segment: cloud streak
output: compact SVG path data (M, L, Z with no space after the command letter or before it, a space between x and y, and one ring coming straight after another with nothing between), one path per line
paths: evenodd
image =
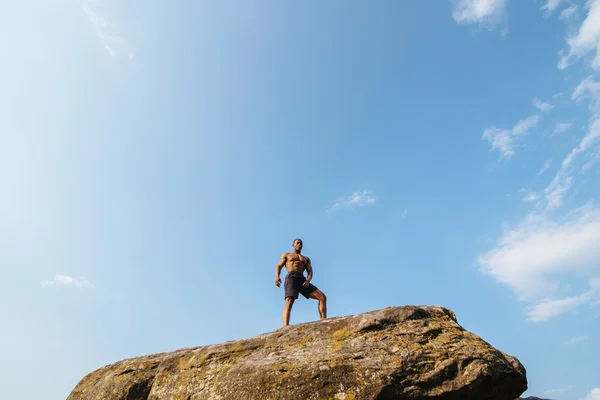
M584 341L588 339L588 336L578 336L569 339L565 341L565 344L570 345Z
M97 10L100 1L96 0L84 0L81 6L83 11L94 28L99 39L105 51L109 56L113 57L117 55L119 51L124 51L126 47L126 43L122 37L117 32L116 26L110 22L108 18ZM133 58L133 53L129 52L129 57Z
M559 170L545 190L545 197L547 204L546 208L549 210L559 208L563 203L563 198L566 192L571 188L573 181L573 176L577 169L574 163L578 158L592 150L596 149L600 142L600 119L596 119L591 123L587 133L579 143L567 156L563 161ZM588 162L593 161L596 154L592 151L591 157L587 157Z
M55 275L54 279L50 281L46 281L39 283L43 287L57 286L64 287L68 287L89 288L94 288L94 286L84 279L80 278L81 279L76 279L66 275L62 275L58 274L59 275Z
M546 0L546 1L541 7L541 9L546 17L550 16L561 4L565 2L565 0Z
M558 135L567 131L572 128L573 124L569 122L564 122L560 123L557 123L553 132L551 136L553 136Z
M572 99L577 102L581 102L586 99L590 100L591 104L590 108L592 115L586 134L564 159L557 173L545 190L546 209L550 210L558 208L563 204L563 198L566 193L572 186L574 177L577 172L586 172L600 157L600 83L596 81L591 77L588 77L579 84L573 92ZM579 169L577 165L577 161L582 157L585 164Z
M530 214L514 228L506 231L495 247L478 258L481 272L512 288L519 300L538 303L528 309L528 319L535 321L545 321L595 299L600 292L600 281L593 279L589 280L590 289L580 295L558 299L554 297L560 286L558 277L573 274L583 277L593 278L599 274L600 254L597 249L600 242L600 209L589 204L577 209L558 221L540 215Z
M506 4L506 0L455 0L454 3L452 15L455 21L460 24L476 24L487 25L492 27L502 20Z
M521 120L511 129L501 129L494 126L487 128L482 135L482 139L488 141L494 150L496 150L501 154L501 158L508 159L512 158L516 154L515 149L515 144L519 137L535 126L536 126L540 119L539 115L535 114Z
M367 206L375 203L377 199L373 194L373 190L363 190L361 191L357 191L346 197L340 197L335 204L328 209L328 212L334 212L342 210L351 210L356 208L361 207Z
M578 8L575 4L561 11L560 16L559 14L559 19L567 21L571 19L575 14Z
M569 386L565 388L561 388L549 389L544 392L545 395L558 395L572 390L572 386Z
M544 164L540 169L538 172L538 175L541 175L551 167L552 161L553 160L547 159Z
M527 195L527 196L523 198L523 201L528 202L533 202L539 199L539 195L535 192L532 192Z
M571 311L584 304L588 303L592 298L595 293L594 289L576 296L568 297L557 299L550 299L542 301L529 308L527 314L528 320L535 322L547 321L567 312Z
M533 103L536 108L541 111L544 112L551 110L554 106L550 103L548 102L544 102L538 99L534 99Z
M575 62L590 53L595 53L591 66L596 70L600 70L600 0L587 0L585 6L587 13L586 17L579 27L576 33L566 38L568 49L567 54L562 57L558 64L558 69L564 69L569 67Z

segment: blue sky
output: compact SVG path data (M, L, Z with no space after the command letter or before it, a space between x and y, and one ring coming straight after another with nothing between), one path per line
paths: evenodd
M274 285L274 266L295 237L302 237L314 267L314 283L327 294L330 318L407 304L440 304L455 311L461 324L503 351L517 356L528 369L529 394L563 400L600 400L600 204L600 0L476 0L360 3L337 0L326 2L154 2L103 0L45 0L6 3L1 16L3 59L0 67L0 267L3 275L0 299L2 398L63 399L87 372L124 358L247 337L280 328L284 291ZM299 299L292 312L292 324L318 319L317 302Z

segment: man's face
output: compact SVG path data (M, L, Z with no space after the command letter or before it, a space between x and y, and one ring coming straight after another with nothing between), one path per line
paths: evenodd
M295 240L293 244L293 246L294 250L298 251L302 249L302 241L298 240Z

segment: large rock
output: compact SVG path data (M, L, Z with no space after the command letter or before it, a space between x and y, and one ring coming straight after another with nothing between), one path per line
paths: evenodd
M239 400L314 400L337 399L342 400L441 399L514 400L527 389L526 370L516 358L503 353L459 325L453 312L439 306L425 307L392 307L353 316L335 318L285 327L273 332L243 340L128 359L104 367L85 376L76 386L67 400L204 400L208 399Z
M523 398L520 397L516 400L550 400L552 399L538 398L540 397L530 396L529 397Z

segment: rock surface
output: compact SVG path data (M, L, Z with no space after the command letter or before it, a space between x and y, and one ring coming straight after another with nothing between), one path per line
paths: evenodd
M529 396L529 397L522 398L520 397L517 399L515 400L552 400L550 399L541 398L533 396Z
M128 359L101 368L85 376L66 400L218 400L330 400L454 399L501 400L516 400L527 388L526 371L517 359L496 349L476 335L462 328L452 311L438 306L424 307L407 306L387 308L352 316L333 318L285 327L273 332L242 340Z

